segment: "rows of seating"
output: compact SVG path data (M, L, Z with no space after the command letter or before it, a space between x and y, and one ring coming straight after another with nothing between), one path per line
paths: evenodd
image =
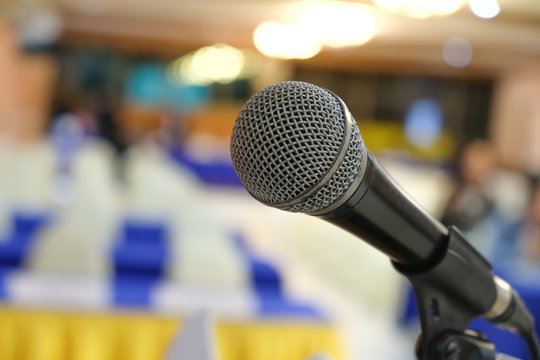
M112 295L112 305L119 306L150 308L154 305L152 299L154 288L162 282L169 281L167 272L171 259L170 240L167 226L163 223L126 219L121 227L118 238L114 241L109 253L110 271L109 279ZM238 233L231 236L238 252L244 260L248 286L258 303L257 313L261 315L300 316L322 319L322 315L318 310L308 304L297 303L288 299L283 289L282 276L276 266L257 255L250 249L242 235ZM18 213L13 215L12 230L7 239L0 243L0 269L2 269L3 279L7 278L10 272L25 271L25 265L32 256L33 249L40 238L40 232L56 220L50 214L39 214ZM10 295L4 280L0 294L3 299L9 301Z
M151 142L135 146L119 158L107 143L85 138L68 126L40 144L20 145L0 144L4 147L0 157L0 170L4 170L0 182L0 213L4 226L0 226L0 270L2 281L0 296L7 301L19 298L19 293L10 294L10 288L27 287L31 285L12 285L14 281L27 281L29 276L11 276L15 273L72 275L99 279L107 284L109 303L116 306L148 308L157 306L156 291L173 288L177 285L212 286L247 290L256 300L256 312L260 314L296 314L316 317L320 315L312 306L291 302L284 293L281 273L275 265L257 255L240 232L223 225L212 210L211 199L205 198L206 187L218 183L229 186L240 184L229 162L199 163L177 150L168 153Z

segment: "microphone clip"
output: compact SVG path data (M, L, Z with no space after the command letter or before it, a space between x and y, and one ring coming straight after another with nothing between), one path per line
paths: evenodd
M413 287L420 317L422 332L417 343L416 352L418 360L463 360L467 359L488 360L495 360L497 355L495 351L495 346L491 343L480 333L467 330L468 324L477 317L487 313L492 305L492 300L498 295L494 283L491 265L465 238L456 227L450 227L446 243L442 250L434 254L427 269L413 269L407 268L401 264L393 262L394 267L409 279Z

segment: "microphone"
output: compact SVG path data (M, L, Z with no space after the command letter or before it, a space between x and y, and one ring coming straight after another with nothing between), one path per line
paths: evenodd
M367 150L354 120L341 99L328 91L307 83L299 82L284 82L269 87L254 95L244 106L235 123L231 140L231 156L236 171L248 192L256 199L267 205L291 212L301 212L321 217L349 231L378 248L395 261L417 267L422 266L439 247L442 239L447 236L448 230L413 201L386 172Z
M501 279L493 276L490 264L465 239L457 229L446 227L423 209L405 192L368 151L362 139L357 125L343 101L330 91L305 82L290 81L272 85L253 95L242 108L233 127L230 148L234 168L249 194L263 204L290 212L300 212L319 217L348 231L377 248L389 257L396 269L407 276L415 286L424 273L436 272L435 281L431 277L429 287L451 299L452 303L471 315L467 319L481 315L493 322L513 329L521 334L531 331L532 319L511 287Z

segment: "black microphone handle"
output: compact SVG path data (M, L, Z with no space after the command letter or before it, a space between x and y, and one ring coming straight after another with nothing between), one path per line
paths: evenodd
M455 299L466 308L475 310L476 315L487 315L495 318L502 312L498 307L492 309L498 298L506 295L505 289L500 289L495 281L490 263L454 228L449 229L429 214L405 192L376 160L372 155L368 153L366 169L361 182L351 197L335 209L321 216L326 220L348 231L377 248L390 257L396 269L412 280L429 273L429 281L449 297ZM502 307L507 308L507 301Z
M370 153L368 153L366 169L362 180L353 194L348 200L337 208L319 216L327 221L336 225L359 237L389 256L393 261L409 268L420 269L429 267L434 259L444 250L445 239L448 235L448 229L414 201L387 172Z

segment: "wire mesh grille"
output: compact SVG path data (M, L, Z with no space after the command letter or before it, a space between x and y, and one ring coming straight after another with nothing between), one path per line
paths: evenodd
M345 115L341 104L333 94L317 86L301 82L286 82L273 85L261 91L248 100L239 114L233 129L231 141L231 155L236 172L251 195L265 204L289 211L310 213L323 209L334 202L348 189L361 167L362 153L365 149L357 127L353 120L350 144L343 144L345 133ZM343 162L331 178L318 191L292 206L287 203L300 197L318 185L331 168L339 154L343 146L348 146Z

